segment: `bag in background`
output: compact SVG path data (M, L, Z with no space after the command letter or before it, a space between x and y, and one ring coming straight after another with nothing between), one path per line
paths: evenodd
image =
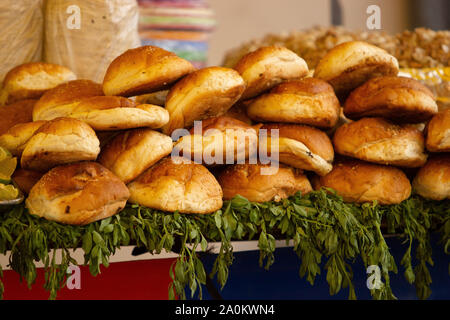
M139 12L136 0L47 0L45 10L45 30L44 61L62 65L71 69L79 79L89 79L101 83L107 68L113 59L128 49L140 46L138 31L138 24Z

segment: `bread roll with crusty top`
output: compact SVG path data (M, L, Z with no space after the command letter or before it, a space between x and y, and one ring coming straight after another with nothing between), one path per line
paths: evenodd
M345 116L353 120L368 116L377 117L383 117L397 122L410 123L419 123L428 120L439 111L433 94L425 85L414 79L403 77L378 77L370 80L353 91L345 102L344 109Z
M128 50L113 60L106 72L103 83L103 90L105 95L112 95L129 97L159 91L167 88L176 81L187 74L195 70L194 66L188 61L177 56L173 53L157 47L151 46L144 46Z
M303 125L287 124L264 124L260 129L260 146L267 146L268 154L272 153L272 144L278 148L279 161L285 164L301 169L315 172L320 175L324 175L332 170L332 164L334 157L334 153L332 144L328 136L323 132L315 128ZM273 135L278 133L278 139Z
M350 41L338 45L329 51L319 62L313 76L322 79L330 83L335 90L338 97L343 100L349 92L361 85L371 78L382 76L396 76L399 71L399 65L397 59L384 50L368 43L361 41Z
M169 121L169 113L164 108L155 105L143 104L136 105L134 101L123 97L111 96L100 96L96 97L90 97L81 99L79 103L71 108L69 114L64 116L77 119L90 125L94 130L101 131L111 131L147 127L154 129L160 128Z
M98 159L100 163L110 170L126 183L130 182L143 172L161 159L170 154L173 146L172 139L168 136L153 130L145 128L140 128L123 132L115 136L107 145L103 147Z
M440 112L433 117L428 124L427 129L426 148L431 152L450 152L450 109L447 109Z
M258 130L260 125L252 126L233 118L222 116L220 117L210 118L202 121L198 131L195 127L190 130L191 134L181 137L174 146L174 154L186 157L191 160L200 159L206 165L231 164L226 162L231 160L233 165L236 161L243 161L251 156L256 156L258 148Z
M431 156L425 165L419 171L413 181L413 187L416 193L427 199L438 200L450 199L450 154L441 154L437 155Z
M26 123L18 124L8 130L7 132L0 136L0 146L10 151L12 155L17 156L21 155L26 145L29 140L34 134L46 121L38 121L34 122L30 122Z
M156 209L171 212L179 211L180 213L199 214L205 214L212 213L222 208L222 189L213 175L202 165L191 162L186 159L178 159L166 158L149 169L128 185L130 192L130 202Z
M382 164L413 168L422 166L426 162L427 158L424 148L424 138L422 132L411 125L397 125L387 120L380 118L364 118L355 122L345 124L337 129L334 135L333 140L335 151L339 154L371 162Z
M15 67L7 73L3 81L2 93L0 99L0 105L13 103L17 101L28 99L39 99L46 91L51 89L62 83L76 79L76 75L68 68L55 64L40 62L30 62Z
M356 160L345 160L335 164L332 171L326 175L315 180L315 189L319 189L325 187L333 189L342 197L345 202L352 202L361 203L377 201L378 203L383 205L398 204L410 197L411 193L411 187L410 182L406 176L401 170L394 167L385 166Z
M252 98L270 89L284 81L303 78L308 74L308 67L305 61L292 51L284 47L274 46L262 47L254 51L247 54L241 58L234 68L243 78L246 84L246 88L241 99L247 99Z
M279 201L293 195L299 191L303 194L309 193L312 189L311 185L308 179L301 170L282 165L277 168L271 168L270 165L254 164L238 164L231 166L227 166L219 175L218 180L223 190L224 200L229 200L238 195L242 196L253 202ZM261 170L266 169L266 174Z
M245 88L244 81L237 71L229 68L217 67L208 67L194 72L188 75L178 82L171 88L167 97L165 106L170 115L169 123L163 127L163 132L169 135L175 130L181 128L190 128L193 124L195 120L203 120L208 118L221 116L228 111L231 107L241 96Z
M55 166L74 162L95 160L100 151L99 141L93 129L83 122L76 119L66 118L58 118L47 122L38 129L27 143L22 153L21 162L22 168L32 170L44 172Z
M336 125L339 118L340 105L332 87L324 81L313 78L304 78L306 79L288 81L281 84L272 89L270 93L262 95L254 100L247 109L247 114L252 120L266 122L279 122L305 124L322 128L330 128Z
M34 107L33 112L33 121L42 120L51 120L60 117L65 117L72 112L73 108L78 105L80 101L84 98L98 96L102 96L103 94L101 85L89 80L74 80L57 86L54 88L46 92L39 100Z
M129 192L125 184L118 178L108 170L97 163L93 162L83 162L79 163L56 167L44 175L32 188L26 201L26 205L31 214L37 215L46 219L65 224L76 225L85 225L111 216L121 211L125 206L129 196Z

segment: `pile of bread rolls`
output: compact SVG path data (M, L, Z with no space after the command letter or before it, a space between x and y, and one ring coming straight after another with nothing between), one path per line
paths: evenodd
M239 194L254 202L277 201L299 192L307 193L322 186L333 188L348 202L378 201L383 204L400 203L411 195L411 183L400 168L420 168L412 184L419 194L430 199L445 199L450 197L450 136L450 112L438 113L433 94L416 80L398 77L398 61L382 49L363 42L354 41L337 46L322 59L313 73L302 58L286 48L273 46L261 48L244 56L234 68L212 67L195 70L191 63L161 48L146 46L126 51L111 63L101 84L82 79L77 80L72 72L63 67L45 63L32 63L19 66L10 71L4 80L1 96L7 105L0 107L0 144L20 159L20 167L13 175L14 182L27 194L26 205L30 213L62 223L83 225L117 214L129 202L168 212L207 214L221 209L223 202ZM276 165L258 158L250 159L262 149L277 156ZM244 144L236 143L244 135ZM209 159L202 157L205 153L213 156ZM340 158L335 162L335 150Z

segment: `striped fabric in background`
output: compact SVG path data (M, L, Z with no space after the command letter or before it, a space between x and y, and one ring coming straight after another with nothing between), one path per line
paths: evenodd
M206 0L139 0L140 15L139 22L139 32L141 39L142 45L154 45L175 53L179 56L192 62L198 68L206 67L208 55L208 40L215 26L214 13L210 8Z

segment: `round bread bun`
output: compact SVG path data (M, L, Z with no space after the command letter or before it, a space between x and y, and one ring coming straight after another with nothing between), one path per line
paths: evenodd
M361 203L377 201L378 203L383 205L398 204L409 198L411 191L411 187L410 182L404 173L398 168L374 164L369 163L357 160L345 160L334 165L333 170L325 176L316 179L315 189L320 189L320 187L325 187L333 189L342 197L345 202L352 202Z
M427 199L438 200L450 199L450 154L442 154L440 155L432 156L427 162L419 171L413 181L413 188L417 194Z
M154 129L160 128L169 121L169 113L164 108L159 106L146 104L136 105L134 101L126 98L113 96L99 96L81 99L74 107L70 109L70 113L64 116L83 121L90 125L94 130L101 131L111 131L147 127Z
M43 175L43 173L42 172L27 170L21 168L17 168L19 169L16 169L12 177L12 179L23 193L28 194L29 194L33 186L40 180Z
M20 65L10 70L6 75L3 82L2 94L0 104L11 103L21 100L30 99L37 99L41 97L45 91L53 88L62 83L76 79L76 75L72 71L65 67L55 64L40 62L33 62Z
M286 80L299 79L305 77L308 73L308 67L305 61L292 51L284 47L274 46L269 46L260 48L243 56L237 64L234 69L238 71L246 83L246 88L241 99L248 99L257 96L263 92L268 90Z
M222 189L213 175L202 165L191 162L186 159L180 159L165 158L142 174L135 180L128 185L130 192L130 202L139 204L147 207L170 212L180 211L180 213L201 214L205 214L212 213L222 208Z
M268 154L272 154L272 145L276 148L278 145L278 153L279 161L296 168L315 172L320 175L324 175L332 170L332 163L334 159L334 152L332 144L328 136L323 132L315 128L303 125L287 124L264 124L260 129L260 140L259 145L267 148ZM273 130L278 130L278 140L276 137L276 131Z
M144 46L128 50L113 60L106 72L103 83L103 90L105 95L113 95L129 97L159 91L167 88L173 83L185 75L194 71L194 66L188 61L177 56L173 53L157 47L151 46Z
M189 135L184 136L179 139L175 145L173 154L186 157L191 160L197 162L201 161L206 165L233 164L237 162L241 163L250 157L257 154L258 146L258 126L253 127L243 122L233 118L222 116L221 117L211 118L205 120L200 123L200 126L192 128Z
M387 120L380 118L364 118L355 122L345 124L337 129L333 138L333 142L336 152L342 155L380 164L400 166L403 167L419 167L425 164L427 157L424 151L424 138L422 132L410 125L397 125Z
M428 124L427 131L426 145L427 149L431 152L450 152L450 109L447 109L440 112L433 117Z
M32 170L45 172L49 169L58 165L81 161L95 160L100 151L99 141L93 129L85 123L76 119L66 118L58 118L47 122L40 127L29 140L22 153L21 162L22 168Z
M114 137L102 150L97 161L110 170L126 183L130 182L143 172L161 159L170 154L173 146L172 139L168 136L150 129L143 128L123 132Z
M125 206L129 196L129 192L125 184L118 178L108 170L99 164L94 162L82 162L54 168L44 175L32 188L26 201L26 205L30 213L44 218L50 220L65 224L76 225L85 225L114 215L122 210Z
M347 118L354 120L369 116L389 118L394 121L406 123L419 123L428 120L439 111L433 93L424 85L415 79L403 77L379 77L371 79L364 84L353 91L345 102L344 108L344 112Z
M0 136L0 146L10 151L12 155L17 156L21 155L26 145L29 140L34 134L46 121L38 121L34 122L30 122L26 123L18 124L8 130L7 132Z
M164 106L166 101L167 96L169 91L167 90L162 90L164 91L159 91L152 93L141 95L135 97L135 100L137 104L149 104L161 106Z
M254 100L247 109L247 114L252 120L266 122L283 122L305 124L322 128L333 128L339 119L340 105L332 87L324 81L314 78L306 78L301 80L294 80L283 83L274 88L267 94L265 94Z
M101 85L89 80L74 80L57 86L54 88L46 92L39 100L36 104L33 110L33 121L42 120L51 120L60 117L64 117L71 113L73 108L84 98L98 96L102 96L103 94Z
M229 200L238 195L240 195L252 202L265 202L273 200L278 201L290 197L300 190L303 195L313 190L308 179L301 170L282 165L277 168L271 168L270 165L254 164L237 164L232 166L227 166L225 170L220 173L218 179L223 191L223 196L225 200Z
M32 114L34 106L37 100L21 100L21 101L8 105L0 107L0 135L5 133L11 128L17 124L31 122L32 120Z
M329 51L319 62L314 73L314 77L322 79L330 83L336 91L336 95L341 99L346 97L350 91L360 86L371 78L382 76L396 76L399 71L399 65L397 59L382 49L368 43L360 41L351 41L340 44Z
M194 72L188 75L175 84L170 90L167 98L165 107L169 111L170 117L169 123L163 128L163 132L170 135L175 130L181 128L190 128L193 124L195 120L202 120L207 118L220 116L227 112L231 107L241 96L245 88L244 81L237 71L228 68L216 67L209 67Z

